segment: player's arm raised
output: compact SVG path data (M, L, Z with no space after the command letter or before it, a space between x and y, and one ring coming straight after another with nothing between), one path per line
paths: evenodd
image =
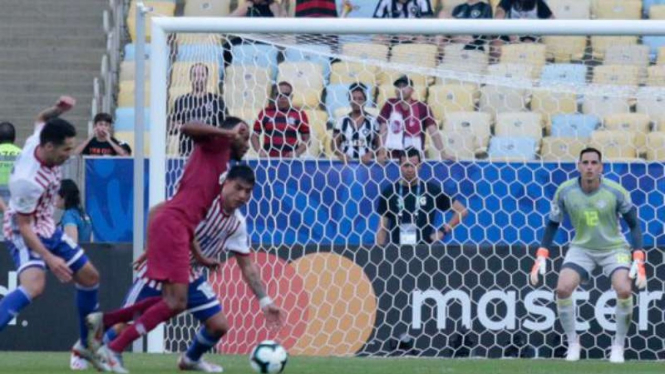
M283 325L284 315L283 311L279 308L267 294L265 287L261 279L259 270L248 255L235 255L236 259L242 273L245 281L259 301L260 306L266 317L269 328L275 331L279 331Z
M70 110L74 107L76 103L75 99L69 96L61 96L55 104L54 106L45 109L39 113L36 119L36 123L42 123L48 121L49 119L56 118L66 112Z
M640 289L646 288L647 282L645 264L645 254L643 248L643 237L637 214L637 209L633 206L630 210L622 215L627 224L630 229L630 233L633 250L633 262L629 274L630 278L635 280L635 285Z
M195 141L217 136L223 136L232 138L238 136L242 135L248 129L244 126L237 127L233 129L223 129L212 126L199 123L187 123L181 127L181 133L185 134L191 138Z

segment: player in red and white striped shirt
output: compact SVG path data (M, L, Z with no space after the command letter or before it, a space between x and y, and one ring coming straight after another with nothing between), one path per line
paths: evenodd
M228 323L215 292L206 279L203 268L216 269L220 264L218 259L223 251L233 252L245 280L256 296L269 324L279 329L283 319L283 313L267 294L258 269L251 260L249 239L245 218L239 210L250 198L255 182L254 171L247 165L237 165L232 167L224 177L221 193L210 206L204 220L196 227L191 260L192 264L188 289L188 301L187 310L204 325L197 333L188 350L178 359L178 365L181 370L193 370L207 372L222 372L222 367L206 362L201 358L204 353L216 344L228 330ZM145 255L137 261L138 276L125 299L125 308L101 315L93 314L90 319L97 319L100 329L108 329L104 337L105 342L112 341L117 335L122 327L119 323L126 323L134 317L135 312L145 310L149 305L158 301L162 290L162 284L149 278L146 274ZM161 208L161 204L151 210L149 220Z
M95 365L100 365L94 358L94 354L86 348L87 334L84 317L97 309L99 274L80 247L60 229L56 228L53 217L53 208L61 178L61 166L69 157L74 147L76 132L74 127L68 122L57 117L74 107L75 99L63 95L53 107L45 110L38 116L35 131L27 140L22 152L15 162L9 181L10 199L4 221L4 232L7 246L13 258L18 274L20 285L17 289L4 297L0 303L0 330L6 327L13 318L44 291L47 268L63 283L74 280L77 288L77 306L81 331L81 344L77 345L82 356L89 357Z

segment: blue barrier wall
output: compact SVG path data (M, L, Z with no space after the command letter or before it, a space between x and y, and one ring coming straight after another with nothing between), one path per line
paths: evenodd
M335 161L271 161L249 161L257 175L257 183L252 200L245 210L253 242L278 245L303 244L323 244L352 245L373 243L379 220L374 211L382 188L398 179L399 172L397 164L366 166L357 164L345 165ZM443 185L445 191L465 203L470 209L469 217L446 242L464 244L535 244L539 239L552 196L560 183L576 175L575 164L535 163L459 163L447 164L431 162L424 164L420 174L423 178ZM133 219L133 164L131 159L105 159L86 159L86 206L93 221L95 239L104 242L131 242ZM663 221L665 214L665 165L661 163L618 163L605 165L605 176L619 182L629 191L638 208L645 236L645 246L665 245ZM570 227L567 221L555 240L564 245L570 238ZM170 173L167 178L171 181L178 176ZM146 161L146 182L150 170ZM144 191L147 200L147 182Z

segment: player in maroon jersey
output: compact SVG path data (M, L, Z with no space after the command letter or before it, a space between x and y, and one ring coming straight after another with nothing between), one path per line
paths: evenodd
M194 149L186 165L176 194L157 211L148 226L147 277L156 281L163 282L162 297L147 303L140 303L122 310L129 314L144 312L136 321L109 344L99 347L97 353L113 372L125 373L120 354L128 345L141 336L146 334L159 324L167 321L186 309L190 267L190 244L194 237L194 230L204 218L208 208L221 191L221 177L227 169L230 159L240 160L249 148L249 127L240 119L228 116L219 128L200 124L185 124L180 130L194 141ZM99 318L88 318L88 324L93 333L89 343L98 347L104 325Z

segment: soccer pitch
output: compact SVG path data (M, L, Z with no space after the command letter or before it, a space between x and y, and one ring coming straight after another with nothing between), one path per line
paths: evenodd
M604 361L589 360L576 363L569 363L559 360L482 360L411 358L343 358L291 357L284 372L286 374L384 374L388 373L413 374L455 373L466 374L594 374L649 374L664 373L665 363L652 361L630 361L622 365L614 365ZM69 374L74 373L68 368L69 353L29 353L1 352L0 357L0 374ZM164 354L125 354L126 367L134 374L163 373L181 373L175 366L177 356ZM208 355L209 360L223 365L226 373L253 373L250 367L246 356L230 356Z

